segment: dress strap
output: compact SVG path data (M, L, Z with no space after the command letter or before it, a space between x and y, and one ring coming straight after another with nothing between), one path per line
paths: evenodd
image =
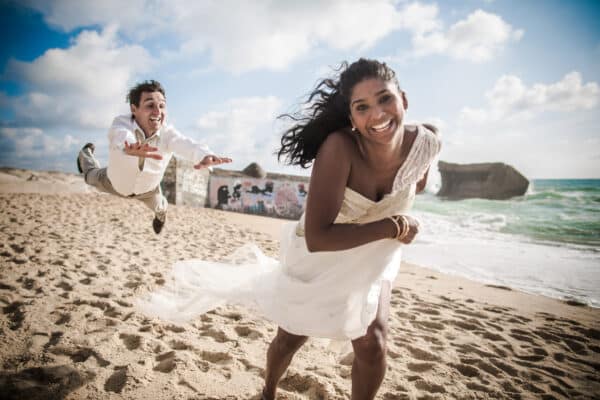
M398 172L394 182L393 191L401 190L410 185L419 181L424 175L433 160L439 152L441 148L441 143L437 135L426 127L422 125L417 125L417 135L410 151L404 163Z

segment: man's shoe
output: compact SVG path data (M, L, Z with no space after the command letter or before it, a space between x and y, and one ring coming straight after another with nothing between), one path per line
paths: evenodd
M152 223L153 228L156 234L159 234L161 231L165 223L165 221L164 219L162 220L155 216Z
M78 154L77 161L77 168L80 173L86 173L88 169L95 168L100 168L100 164L94 155L95 146L91 143L86 143L88 144L84 145Z

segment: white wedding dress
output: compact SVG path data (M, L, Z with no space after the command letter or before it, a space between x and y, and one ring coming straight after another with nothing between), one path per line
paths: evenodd
M287 331L294 334L335 339L355 339L364 335L376 315L382 281L393 282L401 264L401 243L392 239L380 240L347 250L310 253L306 247L304 235L304 215L299 221L286 224L281 237L279 261L264 255L255 244L244 245L224 261L189 260L176 262L166 285L136 303L144 313L175 322L187 321L224 303L242 305L252 308ZM342 205L335 223L366 223L382 219L388 216L407 213L414 202L416 184L439 151L440 143L437 137L425 127L418 126L418 133L407 158L396 174L392 191L379 201L375 202L346 187Z

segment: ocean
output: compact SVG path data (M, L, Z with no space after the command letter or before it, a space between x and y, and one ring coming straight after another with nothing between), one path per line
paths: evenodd
M600 308L600 179L587 180L569 179L541 179L531 181L526 195L508 200L471 199L454 201L444 200L430 193L418 194L412 213L420 220L423 228L414 242L403 249L403 259L414 264L427 266L442 272L461 276L488 284L500 285L531 293L540 294L565 300L573 300Z

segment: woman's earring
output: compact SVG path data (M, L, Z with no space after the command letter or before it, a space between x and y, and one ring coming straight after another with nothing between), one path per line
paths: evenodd
M351 128L352 132L356 132L357 131L356 127L352 126L352 130Z

